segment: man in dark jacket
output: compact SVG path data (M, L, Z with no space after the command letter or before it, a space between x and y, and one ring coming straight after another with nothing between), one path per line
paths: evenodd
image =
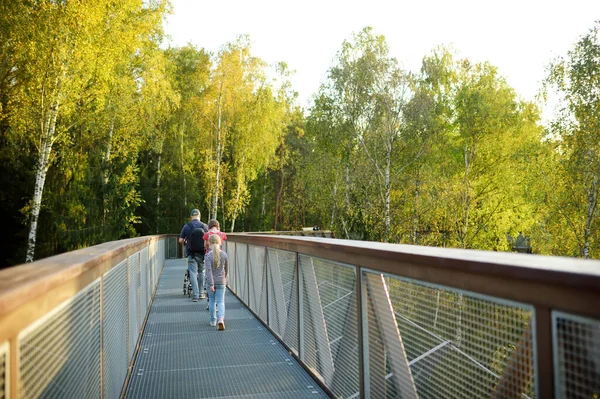
M204 287L205 274L204 261L204 243L203 236L208 230L208 226L204 223L200 221L200 211L197 209L193 209L190 214L191 221L183 226L179 238L179 242L186 245L186 253L189 273L192 286L192 291L193 295L192 300L195 302L206 297Z

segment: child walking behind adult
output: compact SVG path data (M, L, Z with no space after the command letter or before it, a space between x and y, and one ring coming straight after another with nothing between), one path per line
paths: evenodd
M208 292L209 296L210 326L218 325L218 330L224 330L225 303L224 303L228 272L228 255L220 249L221 239L218 234L213 234L209 236L209 245L211 250L205 255L206 283L209 288Z
M205 249L205 253L207 253L211 250L209 243L209 236L213 234L218 234L221 239L221 248L224 241L228 239L225 233L220 231L220 227L219 222L215 219L211 219L208 223L208 230L203 236L204 243ZM208 311L210 307L210 297L208 297L206 310Z

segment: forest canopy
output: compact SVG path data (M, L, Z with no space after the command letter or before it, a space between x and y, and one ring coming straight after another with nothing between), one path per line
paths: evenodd
M540 104L524 101L492 64L469 61L447 47L434 48L424 55L420 70L406 71L390 53L385 37L368 26L342 42L309 109L299 108L291 81L293 74L284 61L272 66L253 55L249 37L243 35L212 53L192 45L164 48L163 21L170 8L167 0L99 0L95 2L3 2L0 6L0 197L4 214L2 267L112 240L158 233L178 233L193 207L201 210L203 220L218 219L224 231L286 231L314 225L335 231L335 237L408 244L506 251L514 249L517 240L527 239L534 253L599 258L598 199L600 180L600 22L593 25L562 58L551 60L541 94L558 96L560 107L547 126L542 126Z

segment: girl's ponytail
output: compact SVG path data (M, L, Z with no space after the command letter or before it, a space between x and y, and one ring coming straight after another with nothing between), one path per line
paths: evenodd
M213 255L214 265L214 269L216 269L220 267L220 248L221 240L219 235L217 234L211 234L208 239L211 251Z

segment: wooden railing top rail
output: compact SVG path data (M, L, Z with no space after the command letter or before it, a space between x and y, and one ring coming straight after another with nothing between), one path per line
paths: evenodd
M37 261L8 268L0 271L0 342L14 335L23 328L78 292L120 262L149 244L167 236L163 235L154 235L109 242L78 250L42 259Z
M331 236L333 239L334 233L330 230L301 230L299 231L264 231L256 232L238 233L241 234L245 234L268 235L273 235L294 236L319 236L317 237Z
M227 234L231 241L286 250L414 279L482 294L597 318L600 314L600 261L573 258L499 252L430 247L380 243L337 239L270 235L235 234Z

